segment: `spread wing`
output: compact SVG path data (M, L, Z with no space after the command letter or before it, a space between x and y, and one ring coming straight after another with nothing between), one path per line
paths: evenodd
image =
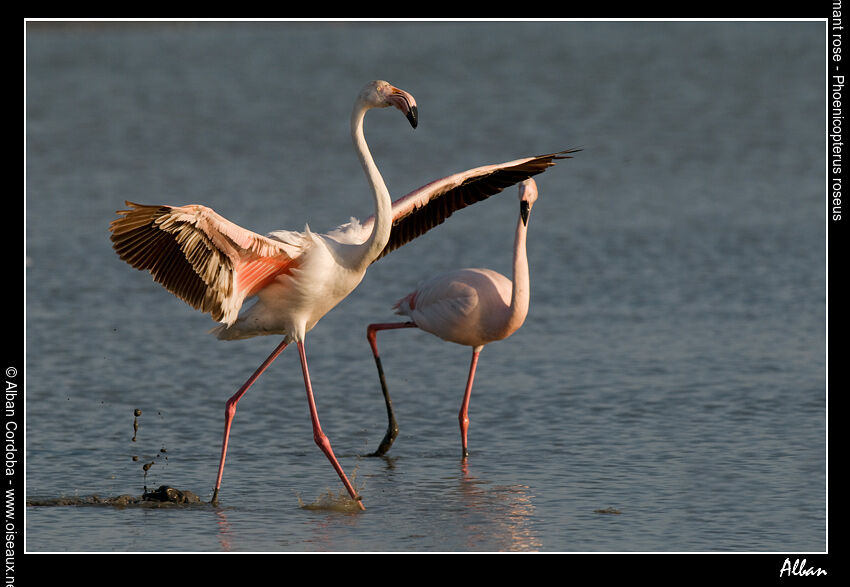
M229 324L235 320L244 299L254 294L276 276L295 267L302 245L294 239L288 242L259 235L234 224L205 206L196 205L178 206L151 206L125 202L129 209L117 212L122 215L110 224L112 245L120 257L136 269L149 271L155 280L194 308L210 313L215 320Z
M519 159L499 164L483 166L458 173L432 182L396 200L392 206L393 224L389 241L376 260L423 234L443 222L454 212L498 193L504 189L544 171L560 159L571 158L569 154L581 149L570 149L555 153ZM370 232L375 219L373 215L362 223L362 230L366 233Z

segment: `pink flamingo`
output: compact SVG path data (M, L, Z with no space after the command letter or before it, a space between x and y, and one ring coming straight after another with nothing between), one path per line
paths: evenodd
M418 116L417 105L412 95L381 80L368 83L357 96L350 119L352 139L374 196L375 214L361 224L354 219L326 234L278 230L265 237L234 224L203 205L153 206L125 202L129 208L110 224L112 244L118 255L136 269L150 271L154 280L195 308L208 313L222 324L209 331L221 339L230 340L273 334L285 336L280 344L226 403L224 434L212 504L217 504L231 425L239 399L291 341L297 344L312 422L314 440L327 457L350 495L362 509L366 509L335 457L329 441L320 426L307 365L304 343L306 333L328 312L360 283L369 264L445 220L453 211L490 196L515 183L545 170L569 151L476 168L435 181L393 203L368 148L363 133L363 122L367 110L392 106L401 111L415 129ZM244 302L254 296L257 302L240 312Z
M367 335L376 363L388 414L388 428L384 438L373 456L380 456L388 451L399 432L376 343L376 333L381 330L416 327L448 341L472 347L472 356L466 388L458 417L460 426L463 459L468 456L467 435L469 424L468 410L472 386L480 352L487 343L507 338L521 327L527 315L530 297L530 285L526 246L527 225L529 214L538 194L535 180L528 178L519 185L520 214L516 230L513 257L513 280L489 269L461 269L439 274L425 281L393 306L397 314L410 317L412 321L370 324L367 329Z

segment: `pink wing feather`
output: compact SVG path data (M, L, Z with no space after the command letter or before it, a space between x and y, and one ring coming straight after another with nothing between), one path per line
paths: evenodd
M293 268L301 251L298 245L275 240L247 230L226 219L205 206L195 205L179 206L149 206L126 202L130 209L117 212L122 215L110 224L112 246L122 259L137 269L150 271L155 281L195 308L210 313L215 320L230 324L235 320L244 299L257 292L276 276Z

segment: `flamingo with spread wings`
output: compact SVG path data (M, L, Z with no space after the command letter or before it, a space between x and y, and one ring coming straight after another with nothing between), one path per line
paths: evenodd
M110 226L113 247L120 257L136 269L149 271L155 281L195 308L208 313L221 324L210 331L220 339L231 340L263 335L283 335L283 340L226 404L224 435L212 503L217 504L230 432L238 401L260 375L292 341L297 345L311 416L314 440L333 466L350 496L366 509L335 456L319 422L304 347L305 336L322 317L357 287L370 263L443 222L453 212L495 194L509 186L543 171L573 150L480 167L433 182L393 202L362 134L365 113L372 108L396 107L415 129L418 119L417 103L411 94L380 80L368 83L357 96L350 119L352 139L374 197L375 214L359 224L355 219L326 234L280 230L263 236L236 225L204 206L139 205L129 202ZM243 303L251 297L257 300L244 310Z

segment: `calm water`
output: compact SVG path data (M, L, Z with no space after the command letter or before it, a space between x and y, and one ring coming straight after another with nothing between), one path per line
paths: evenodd
M239 224L262 233L279 228L324 230L372 213L370 196L348 136L348 115L356 92L369 79L384 78L414 94L421 108L418 130L390 111L369 114L365 133L392 193L400 195L435 178L474 166L572 147L585 150L539 176L540 197L531 219L529 245L533 288L530 316L518 334L483 351L472 397L469 461L461 464L457 418L470 350L408 329L379 338L402 432L387 459L363 458L383 437L385 412L364 330L369 322L393 320L390 305L432 271L484 265L508 274L516 212L515 188L452 217L446 224L373 265L359 289L319 323L306 342L322 426L369 508L363 513L340 512L327 497L342 486L313 441L296 352L288 349L238 404L219 507L28 506L26 548L31 551L821 551L826 549L825 348L825 231L823 208L822 23L519 23L247 24L33 27L27 33L26 354L26 493L33 503L115 496L168 484L210 499L218 459L224 402L279 341L271 337L224 344L205 334L213 324L112 253L107 226L125 200L147 203L205 203ZM133 409L142 409L134 442Z

